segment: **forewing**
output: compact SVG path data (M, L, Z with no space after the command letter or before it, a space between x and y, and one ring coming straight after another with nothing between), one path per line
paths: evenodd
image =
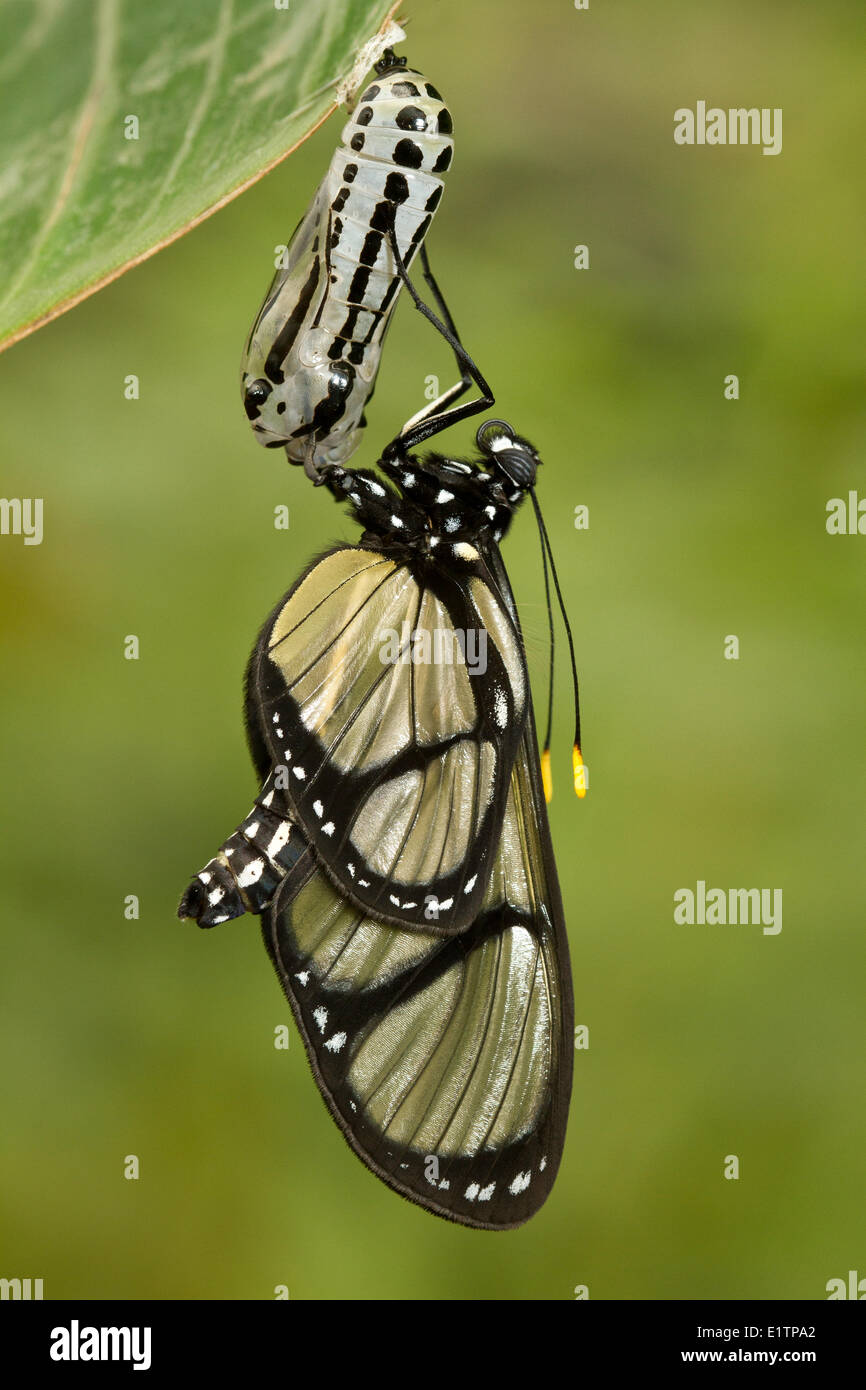
M482 566L457 577L365 547L339 547L318 561L279 605L264 628L250 667L249 700L273 766L283 766L289 803L319 861L340 893L378 921L443 936L462 931L478 916L500 832L514 756L526 718L528 690L521 638Z
M372 1171L396 1191L438 1215L472 1226L498 1230L521 1224L537 1211L550 1191L562 1154L572 1073L573 1007L567 941L532 732L523 740L512 772L501 836L479 917L463 935L449 938L404 931L374 921L338 895L310 856L293 870L262 923L266 944L294 1013L323 1097L350 1145Z

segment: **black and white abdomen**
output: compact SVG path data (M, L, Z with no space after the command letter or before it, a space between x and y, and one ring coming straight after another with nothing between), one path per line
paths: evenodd
M361 96L309 210L294 235L251 332L242 362L242 389L247 412L259 441L269 447L285 446L290 460L315 464L346 462L360 442L364 408L374 388L384 334L401 286L390 240L392 222L403 263L410 265L423 240L442 193L442 175L450 165L453 149L451 117L438 92L420 73L401 67L393 57L377 65L377 76Z

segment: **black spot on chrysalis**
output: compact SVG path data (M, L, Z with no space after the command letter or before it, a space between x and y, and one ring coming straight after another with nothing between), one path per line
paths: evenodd
M408 182L404 174L391 172L387 177L384 190L385 196L390 202L398 204L405 202L409 196Z
M377 203L369 220L369 225L374 231L388 233L394 219L393 205L387 199Z
M273 388L270 383L262 379L256 379L247 386L244 395L244 405L247 416L251 420L255 420L258 416L263 405L267 400Z
M413 130L420 133L427 129L427 118L424 112L417 106L408 105L400 109L395 118L395 122L398 128L404 130Z
M395 163L404 167L416 169L420 168L423 162L423 156L422 151L416 143L408 138L402 138L395 147L393 157Z
M370 231L365 238L359 257L360 264L366 266L372 266L377 259L382 242L382 235L381 231Z

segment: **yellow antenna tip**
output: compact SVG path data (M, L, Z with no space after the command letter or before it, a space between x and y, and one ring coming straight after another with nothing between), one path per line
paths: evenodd
M553 794L550 751L546 747L541 755L541 770L544 793L546 802L550 803Z
M587 788L587 770L582 757L581 752L578 746L574 744L572 759L574 779L574 787L575 793L581 800L586 796Z

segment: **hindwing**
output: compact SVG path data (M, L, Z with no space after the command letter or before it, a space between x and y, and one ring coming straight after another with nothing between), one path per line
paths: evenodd
M354 906L380 921L439 936L463 931L478 918L500 837L514 758L527 717L528 683L520 635L481 557L458 574L415 557L364 547L340 546L314 564L276 608L262 632L248 670L248 722L256 760L282 770L290 809L331 882Z
M438 1215L475 1227L502 1229L522 1224L541 1206L552 1186L561 1157L572 1078L573 1007L567 939L540 782L534 731L530 723L512 767L502 826L487 886L476 917L464 934L450 938L396 929L376 921L338 895L309 852L293 867L263 919L263 937L296 1019L322 1096L351 1147L374 1173L396 1191Z

